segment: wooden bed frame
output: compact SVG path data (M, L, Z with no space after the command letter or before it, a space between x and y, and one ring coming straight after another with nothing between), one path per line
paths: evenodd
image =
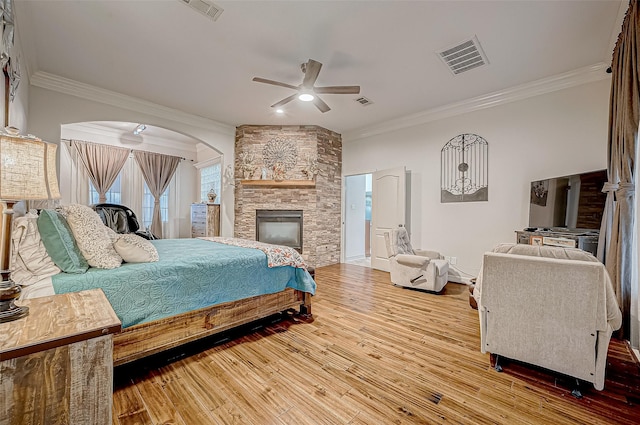
M132 326L124 329L118 334L114 335L114 366L122 365L159 352L202 338L213 335L256 320L291 309L299 308L301 314L311 314L310 294L287 287L284 291L216 305L150 322Z

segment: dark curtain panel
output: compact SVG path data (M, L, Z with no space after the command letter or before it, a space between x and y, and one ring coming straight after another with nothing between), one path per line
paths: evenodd
M71 145L77 152L82 163L87 172L88 176L99 195L99 203L107 202L105 194L113 184L124 165L130 153L130 149L122 148L100 144L72 140Z
M600 234L599 257L605 264L610 274L623 316L622 337L629 340L630 334L631 285L638 283L632 282L633 262L633 238L635 214L634 200L635 194L634 177L635 155L640 117L640 98L639 49L640 23L637 0L631 0L613 55L612 64L612 80L610 102L608 153L608 182L603 189L607 194L607 201Z
M155 236L159 238L163 238L163 233L160 206L160 198L168 186L179 165L181 158L172 156L148 152L139 151L135 151L134 156L141 170L146 183L154 197L154 204L152 222L149 230Z

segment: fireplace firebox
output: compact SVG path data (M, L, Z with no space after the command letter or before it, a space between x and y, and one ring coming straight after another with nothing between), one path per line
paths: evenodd
M295 249L302 254L303 240L303 210L256 210L256 240L262 242L280 245L288 246Z

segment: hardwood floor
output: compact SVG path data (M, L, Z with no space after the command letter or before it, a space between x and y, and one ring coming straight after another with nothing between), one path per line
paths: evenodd
M316 269L317 294L313 299L313 320L285 316L223 341L212 340L119 368L115 372L113 424L128 424L420 424L453 423L470 424L640 424L640 369L625 343L611 339L605 391L600 392L585 384L581 401L571 396L570 378L515 362L504 363L504 373L491 369L489 356L480 352L478 314L468 306L467 286L449 283L441 296L392 286L388 274L353 265L342 264Z

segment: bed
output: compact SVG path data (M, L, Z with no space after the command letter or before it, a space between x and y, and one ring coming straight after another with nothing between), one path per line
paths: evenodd
M114 336L114 365L120 365L281 312L295 309L304 314L311 314L310 297L315 293L316 283L300 262L296 266L272 264L272 257L262 250L245 247L256 243L251 241L240 241L242 246L228 245L238 240L222 238L200 238L196 239L174 239L150 241L157 250L160 261L144 263L125 263L114 269L90 268L82 274L59 273L24 288L24 297L29 298L98 288L103 291L123 324L122 332ZM286 247L279 247L278 252L290 253Z

